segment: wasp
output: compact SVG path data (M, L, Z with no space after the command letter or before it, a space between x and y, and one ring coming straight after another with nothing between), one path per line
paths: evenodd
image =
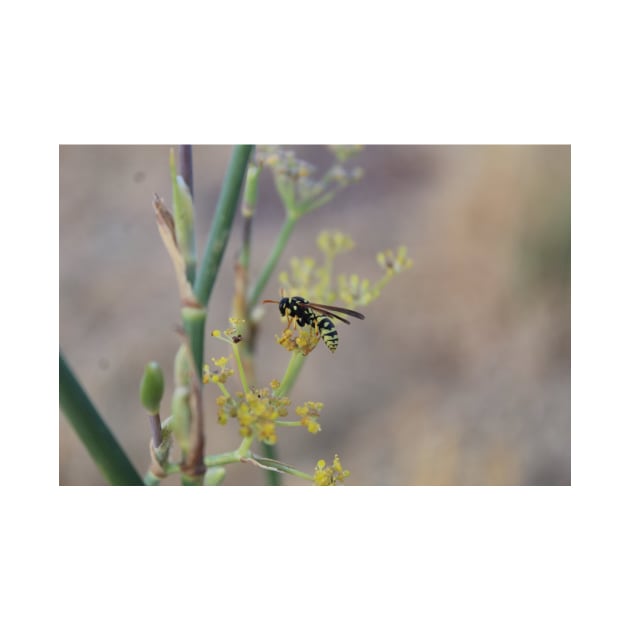
M281 316L287 316L289 326L292 320L299 327L312 326L322 338L328 349L333 352L337 349L339 336L332 319L337 319L349 325L351 322L336 313L340 313L363 320L365 316L358 312L343 307L324 305L311 302L300 296L282 297L280 301L264 300L263 303L277 303Z

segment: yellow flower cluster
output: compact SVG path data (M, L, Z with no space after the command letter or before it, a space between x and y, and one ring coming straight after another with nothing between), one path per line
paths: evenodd
M322 252L327 256L333 257L351 250L355 247L354 241L347 235L338 231L334 232L322 231L318 236L317 241L317 245Z
M208 364L203 364L202 379L203 383L206 384L210 382L224 384L228 378L234 374L234 370L226 367L228 361L228 357L221 357L218 359L211 359L215 366L215 369L211 370Z
M395 253L391 250L386 250L377 254L377 262L384 271L383 277L374 282L355 274L339 274L336 278L336 287L333 275L333 265L335 257L356 247L354 241L348 236L340 232L322 231L317 238L317 244L324 257L322 264L318 265L312 257L290 259L290 270L279 273L279 281L286 289L289 295L299 295L314 302L330 304L340 301L349 309L367 305L378 297L386 284L397 274L411 267L412 263L404 246L399 247Z
M279 274L279 280L282 286L289 287L289 291L291 295L302 295L307 292L310 295L318 295L316 287L323 284L327 284L322 268L316 268L316 263L314 259L309 257L300 258L294 257L289 262L290 268L290 272L284 271Z
M376 296L370 281L366 278L360 279L357 274L353 274L348 277L344 274L338 275L338 289L339 297L346 305L350 306L365 305L371 302Z
M403 246L400 246L395 255L391 250L387 250L378 254L377 259L378 264L390 274L398 273L412 266L412 262L407 255L407 248Z
M290 400L286 397L277 397L272 393L280 384L276 381L272 381L271 388L252 389L252 391L246 393L238 392L235 397L219 396L216 401L218 409L218 422L225 425L230 417L236 418L240 426L240 434L244 437L255 435L259 440L269 444L275 444L277 440L275 429L275 421L279 418L287 416Z
M315 469L314 479L314 485L321 486L336 485L343 482L350 474L349 470L344 470L342 466L338 455L335 455L333 463L330 466L326 466L325 460L319 460Z
M291 352L298 348L305 357L319 344L320 337L316 329L310 326L306 326L301 328L297 328L295 331L291 328L286 328L281 335L276 335L277 342L286 349Z
M308 401L303 405L296 408L296 412L300 419L301 424L306 427L310 433L317 433L321 430L321 426L317 421L324 403Z
M372 283L366 278L361 279L356 273L349 276L342 274L337 277L339 298L345 305L351 308L362 305L366 305L379 297L384 286L391 280L393 276L411 267L413 262L407 255L407 248L401 245L395 254L390 250L377 253L377 263L386 273L377 281Z

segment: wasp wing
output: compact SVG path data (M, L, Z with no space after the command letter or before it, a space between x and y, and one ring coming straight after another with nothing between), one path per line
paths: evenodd
M339 312L362 320L366 317L361 313L347 308L335 306L325 305L309 302L307 306L313 307L320 310L324 310L331 314L330 312L333 311ZM339 318L344 322L343 318Z
M351 324L348 320L335 313L334 313L319 305L315 305L309 302L308 306L314 311L321 313L325 315L339 320L347 324Z

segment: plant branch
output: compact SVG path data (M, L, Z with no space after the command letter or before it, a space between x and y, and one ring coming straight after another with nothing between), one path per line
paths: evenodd
M291 235L297 219L287 216L270 255L254 287L250 292L248 303L248 309L250 313L258 302L277 264L279 259L285 248L289 238Z
M143 485L143 481L107 426L71 370L60 350L59 357L59 378L60 404L66 416L98 467L104 476L113 485Z
M237 206L239 195L253 145L241 145L234 148L222 188L201 264L195 279L194 292L198 302L203 307L207 306L227 243ZM190 340L195 366L200 376L202 372L205 322L205 311L201 317L202 321L192 326L185 325Z
M239 196L246 170L249 158L253 145L240 145L234 149L222 187L211 229L204 253L200 269L195 282L194 291L199 302L203 307L207 305L212 291L227 242L236 210Z
M292 353L290 361L280 386L276 392L278 398L289 395L298 377L306 357L298 349Z
M192 145L179 145L178 149L179 165L179 170L189 190L192 198L194 196L193 187L193 176L192 153Z

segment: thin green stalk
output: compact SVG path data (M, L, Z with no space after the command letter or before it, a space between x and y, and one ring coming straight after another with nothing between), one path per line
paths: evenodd
M289 238L291 235L297 219L287 216L271 253L255 285L251 291L248 300L248 309L250 313L259 300L277 264L279 259L285 248Z
M280 386L276 392L276 396L279 398L288 395L291 391L294 384L298 377L306 357L299 351L293 351L290 361Z
M253 454L250 458L264 467L268 467L272 469L290 474L313 482L313 475L310 475L293 467L273 459L266 458Z
M225 453L214 455L206 455L204 458L204 462L207 467L219 466L239 462L245 457L250 455L249 451L254 438L252 435L244 438L239 446L236 450Z
M272 253L256 286L251 292L249 288L251 239L253 217L257 204L259 179L262 169L261 165L250 165L247 175L244 194L243 212L244 220L243 243L239 259L240 267L237 271L235 306L236 316L247 321L247 329L243 346L243 354L244 374L251 374L253 382L253 363L252 356L255 343L256 327L251 325L251 312L265 287L274 268L285 246L293 226L286 228L286 234L281 234ZM276 470L266 469L267 485L281 485L280 475ZM263 443L262 446L264 454L273 460L277 453L275 446ZM256 294L255 302L251 302L251 297L247 294Z
M231 399L232 397L230 393L227 389L223 383L218 382L217 385L220 389L222 393L227 399Z
M293 351L290 361L280 386L276 393L276 397L282 397L288 395L299 375L302 366L306 357L300 351ZM282 485L281 477L278 472L272 469L267 469L267 479L268 485ZM271 460L277 459L277 450L275 446L264 443L262 445L264 456Z
M253 145L241 145L234 148L227 173L224 179L217 207L199 271L195 281L194 292L201 306L207 306L227 242L236 210L241 189Z
M236 454L241 458L246 457L251 447L254 437L253 435L243 438L241 445L236 451Z
M191 196L194 196L193 187L193 176L192 153L192 145L179 145L178 149L179 163L179 170L190 192Z
M236 451L232 451L230 452L213 455L206 455L204 458L204 462L208 468L215 466L219 466L228 464L233 463L240 462L240 457Z
M272 469L267 469L266 472L267 481L267 485L274 486L278 486L282 485L282 481L281 476L276 470ZM277 457L277 446L269 444L263 442L262 447L263 453L265 457L271 460L275 460Z
M203 345L206 319L206 313L205 309L183 307L181 311L185 331L187 336L191 343L191 351L193 356L193 360L199 375L202 375L203 357Z
M143 485L142 479L105 423L67 364L63 355L60 350L59 357L59 376L60 404L66 416L98 467L104 476L112 485Z
M303 215L311 211L324 205L333 199L338 192L339 191L334 190L323 194L318 198L311 200L300 209Z
M249 392L249 387L248 383L241 358L239 349L238 344L234 343L232 346L233 353L235 357L243 390L245 392Z
M246 450L241 454L241 449L226 453L215 455L209 455L204 458L204 462L208 468L215 466L221 466L233 463L244 462L251 463L267 470L274 471L278 474L281 472L287 473L306 480L313 481L313 475L311 475L277 460L250 453Z
M253 164L248 167L245 185L242 213L244 218L243 233L243 242L240 257L240 261L243 267L248 271L249 269L251 242L252 220L256 209L258 198L259 181L262 168L259 164Z
M219 199L201 264L195 277L194 292L198 302L203 307L207 306L218 272L227 243L238 204L238 200L253 145L240 145L234 148L227 173L224 179ZM185 324L190 341L193 355L198 374L202 375L205 321L205 311L200 322L190 326Z

